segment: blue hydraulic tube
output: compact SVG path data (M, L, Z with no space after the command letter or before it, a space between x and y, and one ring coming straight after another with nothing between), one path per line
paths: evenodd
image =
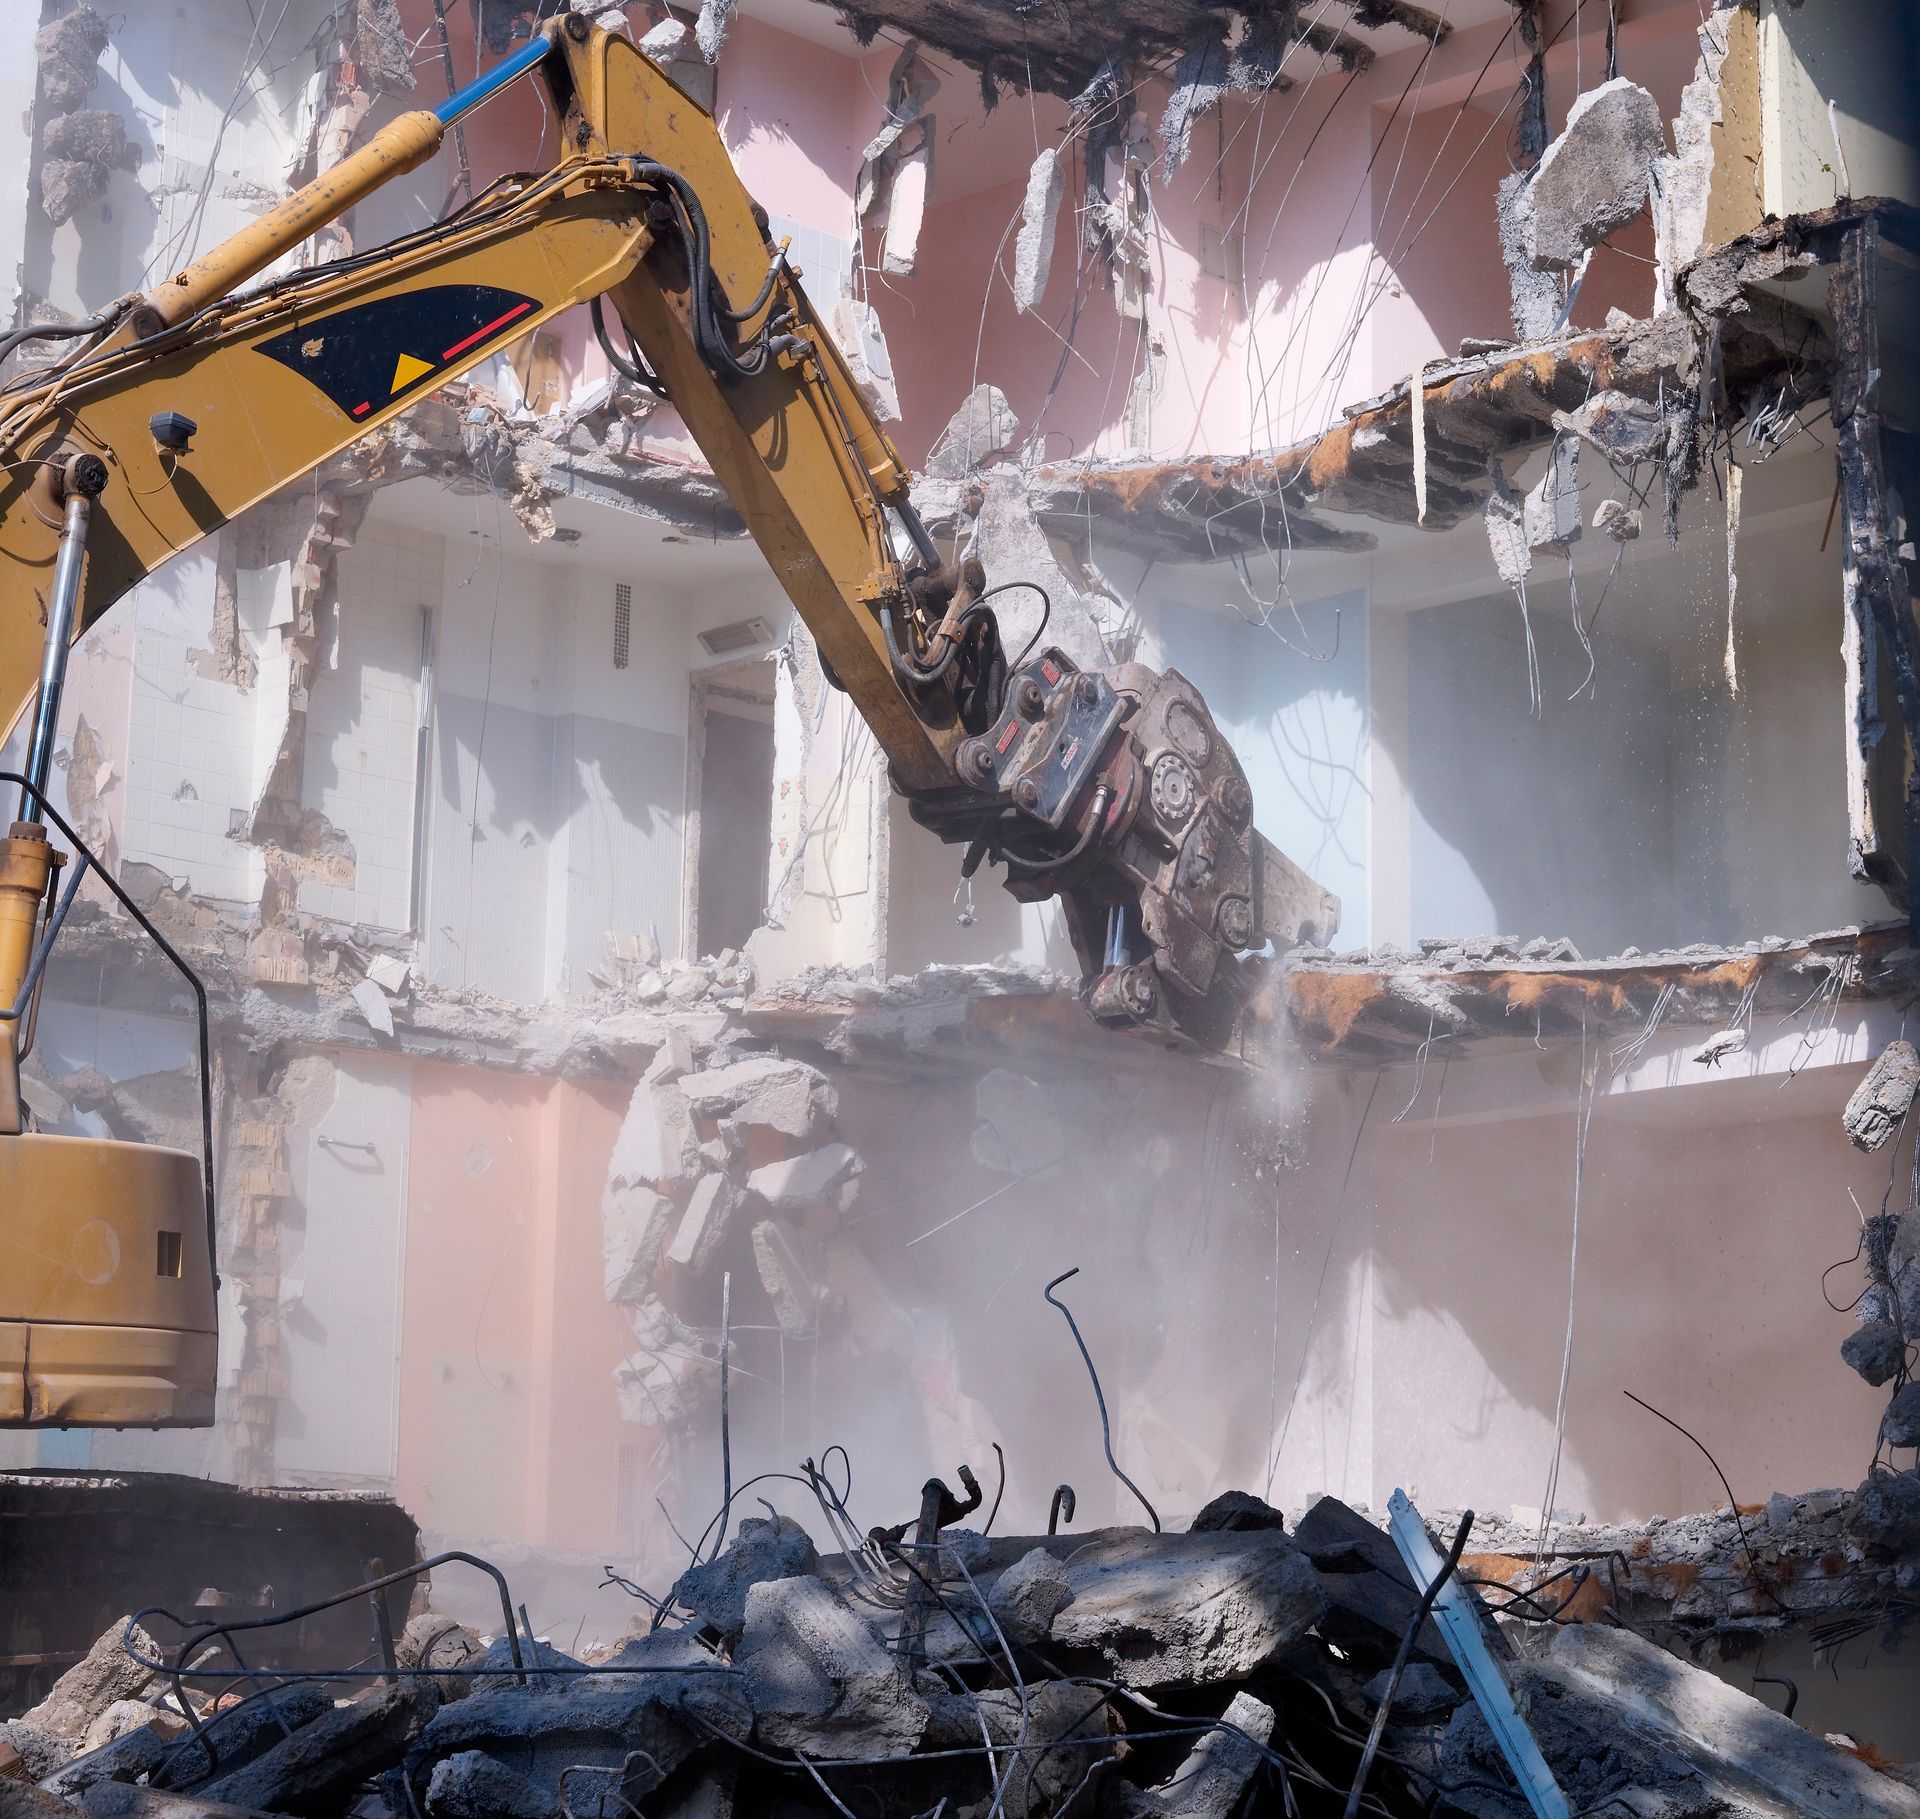
M522 48L449 97L431 112L444 127L463 116L545 60L557 47L545 34L537 34Z

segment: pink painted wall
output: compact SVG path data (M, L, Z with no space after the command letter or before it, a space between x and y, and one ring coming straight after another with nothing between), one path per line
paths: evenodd
M611 1375L624 1356L625 1324L602 1296L600 1198L627 1094L424 1062L414 1069L400 1383L398 1495L425 1528L437 1534L592 1551L613 1538L618 1445L635 1434L621 1423Z

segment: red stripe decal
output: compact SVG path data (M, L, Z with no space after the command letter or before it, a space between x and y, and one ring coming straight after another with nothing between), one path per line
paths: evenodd
M365 415L371 409L370 400L353 407L351 415L357 418Z
M1004 756L1015 740L1019 731L1019 721L1010 721L998 742L996 749L998 754Z
M532 301L524 301L447 349L443 352L442 360L452 360L473 346L534 307Z

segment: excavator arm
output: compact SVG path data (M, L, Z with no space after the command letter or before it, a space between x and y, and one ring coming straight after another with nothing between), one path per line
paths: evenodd
M613 365L671 399L816 641L829 676L873 729L916 819L966 848L965 870L996 860L1021 899L1061 896L1097 1018L1219 1050L1238 1042L1248 993L1238 954L1330 934L1338 905L1253 830L1251 797L1237 759L1190 684L1139 665L1083 672L1052 647L1007 656L992 601L979 563L945 559L913 513L908 474L735 172L712 119L629 41L570 13L440 109L404 114L340 164L166 282L79 324L17 331L0 348L54 336L55 357L0 388L0 720L32 712L20 816L0 846L0 1424L179 1425L211 1422L214 1337L210 1174L181 1152L44 1135L25 1128L17 1074L62 894L46 792L66 651L83 630L152 569L563 310L586 301ZM506 83L536 71L550 91L564 154L549 171L500 179L451 218L396 242L243 289L365 195L432 156L452 122Z

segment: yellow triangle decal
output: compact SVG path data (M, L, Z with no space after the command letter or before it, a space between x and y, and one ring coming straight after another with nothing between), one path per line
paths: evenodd
M396 394L421 376L431 372L433 368L431 363L403 352L398 356L392 381L391 392Z

